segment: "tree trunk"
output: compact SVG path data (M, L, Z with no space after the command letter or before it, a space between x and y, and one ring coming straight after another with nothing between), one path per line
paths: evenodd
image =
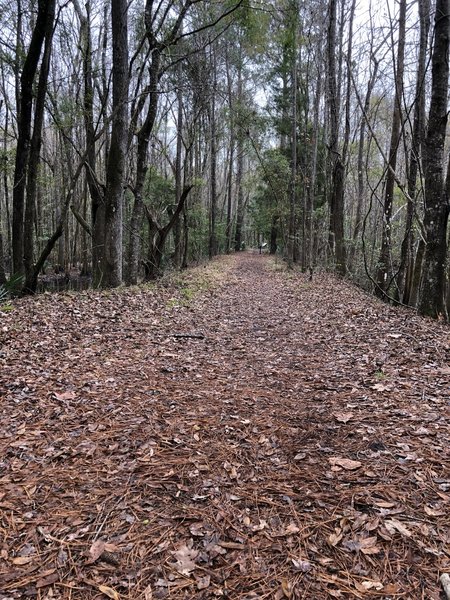
M175 172L175 187L176 205L179 203L182 191L182 153L183 131L183 108L182 81L181 63L180 62L178 70L177 111L177 142L176 149ZM174 264L176 268L180 267L182 260L181 216L175 221L174 228Z
M12 269L13 273L20 274L24 272L23 256L24 250L24 213L28 163L30 150L33 101L33 87L43 44L46 35L48 18L48 14L52 9L52 3L45 0L39 0L36 20L29 47L20 76L17 133L17 143L15 163L13 195L12 249L13 261Z
M276 214L272 218L270 232L270 238L269 251L271 255L275 255L277 251L278 247L279 220L279 218Z
M151 133L153 129L157 113L159 97L158 92L158 87L160 68L160 50L156 47L152 53L151 57L150 72L150 80L148 88L148 107L146 117L138 133L137 139L136 175L134 189L134 202L130 226L130 233L127 282L130 284L136 284L138 280L141 255L141 230L144 213L144 201L143 194L146 175L148 166L147 161L148 148Z
M409 304L410 300L414 268L414 235L413 226L416 207L417 183L419 164L425 132L425 79L427 56L427 49L430 21L429 17L430 11L429 0L418 0L420 28L420 39L415 98L413 125L411 145L409 156L409 164L407 185L408 191L407 212L404 237L401 247L401 258L400 267L397 279L397 289L396 298L405 304Z
M319 141L319 119L320 103L322 83L322 77L319 72L318 75L314 100L314 113L311 167L311 176L307 187L307 191L305 213L305 237L304 241L305 247L304 253L305 257L305 267L311 271L313 267L313 221L314 199L317 176L318 151Z
M25 276L26 280L30 278L34 269L34 239L36 216L36 199L38 179L38 171L42 141L42 129L44 121L45 104L52 46L55 11L55 0L49 0L47 7L47 15L44 51L40 69L34 116L33 131L30 147L27 169L26 193L23 253Z
M238 123L238 130L236 150L237 157L236 184L237 203L236 208L236 218L235 233L234 248L236 252L242 251L243 235L244 207L243 179L244 165L244 123ZM237 98L238 105L240 110L242 109L243 95L242 66L241 55L240 51L238 67Z
M384 198L383 215L382 238L376 280L377 286L375 292L379 297L384 298L388 292L390 286L392 274L391 255L391 222L394 196L395 178L395 173L397 162L397 153L401 135L402 119L403 83L405 46L406 12L406 0L400 0L398 27L399 31L398 35L397 66L395 77L395 94L390 144L387 169Z
M103 288L116 287L122 283L122 243L123 199L126 175L126 161L128 134L128 49L127 0L112 0L111 4L113 65L112 70L112 124L111 137L106 170L106 188L104 202L99 209L104 215L103 247L101 254L100 269L94 268L94 286ZM96 222L94 229L98 226Z
M436 318L447 314L445 298L446 279L447 229L449 210L450 178L450 167L447 172L447 182L444 181L444 156L445 138L448 115L447 111L449 64L450 0L437 0L434 30L434 45L432 59L432 86L428 122L428 128L424 148L425 186L425 207L424 224L426 235L426 244L418 309L420 314Z
M144 265L145 269L145 280L152 280L158 278L161 274L161 262L167 237L183 210L189 194L193 185L189 185L184 188L177 206L168 223L163 227L160 226L148 207L145 205L145 209L149 225L149 243L148 258Z
M7 280L6 275L4 256L4 250L3 235L1 231L0 232L0 285L5 284Z
M188 266L188 262L189 240L189 229L188 218L187 214L186 207L184 207L183 212L183 253L182 258L181 269L186 269Z
M339 97L337 92L336 75L336 22L337 0L330 0L328 8L327 56L328 76L328 101L330 138L329 143L329 151L332 168L332 183L329 198L330 222L330 246L335 259L335 268L339 274L344 275L346 271L346 255L344 235L344 185L345 169L339 149L338 137L339 133Z
M48 238L44 247L32 269L27 275L23 288L22 293L26 295L35 294L38 282L38 276L46 261L56 244L63 234L67 221L67 214L75 192L76 185L84 165L84 158L80 162L74 174L71 178L70 184L61 213L57 221L54 233Z
M217 81L216 64L215 49L212 47L211 66L213 79L212 83L209 112L210 138L210 202L209 225L209 257L210 259L217 254L217 234L216 230L217 210L217 174L216 176L217 164L216 115L216 87Z
M97 179L97 163L94 118L94 97L92 63L92 50L90 16L90 0L86 1L86 17L82 11L77 0L72 1L80 22L80 42L82 55L83 73L83 110L86 144L86 179L91 199L91 210L92 268L100 269L102 241L104 228L103 213L99 210L104 202L104 187Z
M359 135L357 167L358 171L358 181L357 202L355 222L353 233L353 237L352 254L350 263L354 269L354 261L358 240L362 231L363 221L363 208L366 190L364 166L364 148L366 141L366 117L369 113L372 94L378 71L379 63L373 54L372 59L374 66L368 84L363 109L363 118L362 116Z
M228 52L226 48L225 60L226 58L226 67L227 83L229 115L230 122L229 127L229 161L227 183L227 208L226 231L226 252L229 253L232 245L232 219L233 197L233 172L234 162L235 140L234 108L233 103L232 83L230 73Z
M297 198L297 96L298 92L297 69L297 29L298 9L297 2L294 2L294 10L292 28L293 26L292 45L291 86L291 175L289 201L288 236L287 245L287 257L288 267L292 268L294 260L296 229L295 225Z
M419 241L415 257L411 285L410 306L417 306L419 296L421 279L423 261L425 252L425 243L422 237Z

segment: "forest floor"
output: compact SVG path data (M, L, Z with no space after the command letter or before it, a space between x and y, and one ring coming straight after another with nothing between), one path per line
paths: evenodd
M35 598L43 600L158 599L295 599L360 598L431 600L445 598L438 577L450 569L450 330L446 325L419 318L413 312L384 305L349 284L324 273L312 281L271 258L250 253L225 257L151 285L115 291L54 294L14 301L10 311L0 313L0 600Z

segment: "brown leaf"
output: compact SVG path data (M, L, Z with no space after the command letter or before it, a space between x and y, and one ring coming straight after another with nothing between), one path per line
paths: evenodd
M426 505L425 504L424 509L425 513L429 516L436 517L443 516L447 513L446 512L445 510L432 508Z
M305 560L297 559L291 559L295 571L306 573L312 570L313 566L312 565L309 561Z
M356 461L344 458L336 457L331 457L330 459L329 457L329 462L334 466L338 466L346 470L355 470L361 467L362 465L361 461Z
M91 546L89 550L90 557L88 561L87 560L87 564L91 564L97 561L104 552L105 550L105 542L101 540L96 540Z
M343 597L341 591L336 589L332 589L328 588L327 591L327 593L331 596L336 598L340 598Z
M374 506L381 508L385 508L387 509L392 508L396 506L396 503L394 502L382 501L375 501L373 502Z
M407 537L411 537L412 536L412 532L407 529L401 522L396 519L392 519L388 520L385 520L384 525L390 534L392 534L396 531L403 535Z
M195 522L190 525L189 528L191 535L198 537L203 537L205 534L205 523L203 522Z
M360 582L355 582L355 586L357 590L364 593L370 590L374 589L377 591L381 591L379 590L383 589L383 584L378 581L366 580L359 583Z
M100 591L108 597L112 599L113 600L120 600L120 597L117 591L110 587L102 585L100 585L99 587L98 585L99 592Z
M301 452L297 454L296 454L294 458L295 461L299 461L304 459L306 457L306 453L302 452Z
M292 596L293 588L292 583L285 579L283 579L281 583L281 588L285 597L287 598L291 598Z
M339 413L334 412L333 415L338 422L346 423L352 419L354 415L353 413L349 412L337 412Z
M33 556L22 556L14 558L13 558L11 562L15 565L25 565L29 563L33 560Z
M173 566L180 574L185 575L189 575L193 570L197 568L195 561L199 553L198 551L187 545L183 544L175 551L170 553L176 558L176 562Z
M295 523L290 523L288 527L285 530L284 535L296 534L297 533L301 530L300 529Z
M342 530L338 528L336 528L334 533L329 536L328 538L328 542L331 546L335 546L342 540L343 536Z
M381 383L377 383L377 384L372 385L372 388L377 391L381 391L380 392L389 390L389 387Z
M53 396L59 401L64 401L73 400L77 397L76 396L75 392L71 391L61 393L53 392Z
M211 576L207 574L207 576L200 578L198 578L196 583L198 591L199 590L207 589L210 585L211 580Z
M395 583L391 583L384 586L382 589L383 594L392 595L398 594L401 590L401 586L399 584Z
M54 569L50 569L52 570L47 571L45 575L38 580L36 584L36 588L40 589L41 588L49 586L53 584L60 579L59 573Z

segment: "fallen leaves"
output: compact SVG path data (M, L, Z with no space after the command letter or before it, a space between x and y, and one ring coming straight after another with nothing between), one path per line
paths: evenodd
M2 397L2 427L0 431L0 588L11 600L32 597L79 600L138 598L145 600L210 600L228 595L245 598L360 598L422 595L433 600L439 597L439 572L448 572L448 522L449 493L448 335L444 327L378 303L344 282L320 274L306 289L302 274L271 271L269 260L247 254L225 257L180 277L207 279L214 287L214 294L200 292L188 304L171 281L151 288L18 300L13 314L1 318L9 330L3 335L0 357L0 393ZM205 332L203 341L192 335L183 332Z
M402 523L396 519L388 519L384 521L384 525L390 534L393 534L397 532L406 537L412 537L412 532Z
M377 554L382 550L377 544L377 536L373 536L371 537L363 538L352 540L347 540L342 543L342 546L353 552L361 552L366 555L372 555Z

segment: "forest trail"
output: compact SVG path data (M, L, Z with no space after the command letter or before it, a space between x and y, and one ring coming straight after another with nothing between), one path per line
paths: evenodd
M450 340L447 326L416 317L413 312L389 307L330 275L307 276L288 271L272 258L249 253L224 257L153 286L99 293L58 294L17 301L12 311L0 313L0 599L34 598L45 599L258 599L397 598L437 600L442 597L438 575L450 571Z

